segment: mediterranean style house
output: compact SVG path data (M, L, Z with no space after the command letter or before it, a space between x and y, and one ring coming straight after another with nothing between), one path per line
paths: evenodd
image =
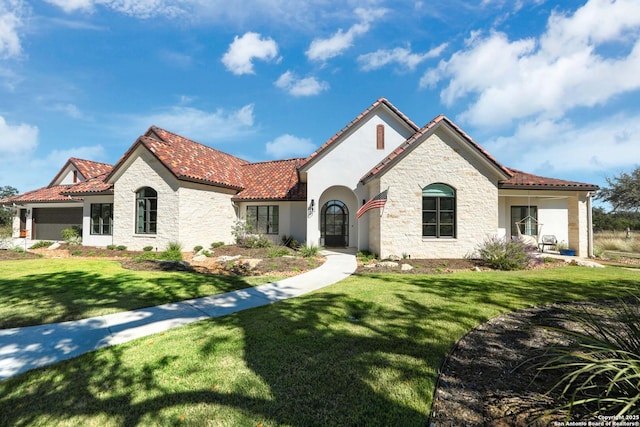
M14 211L13 237L31 240L61 240L61 230L73 226L81 227L84 246L124 245L134 250L149 246L162 250L170 242L179 242L186 248L218 242L233 243L232 229L238 220L246 221L257 231L279 242L283 235L315 246L356 248L370 251L384 258L394 255L418 258L460 258L472 253L487 237L535 236L552 235L565 242L580 256L592 255L591 197L596 185L537 176L504 166L449 119L442 115L420 128L388 101L382 97L306 158L252 163L154 126L136 140L115 165L70 158L47 187L0 200Z

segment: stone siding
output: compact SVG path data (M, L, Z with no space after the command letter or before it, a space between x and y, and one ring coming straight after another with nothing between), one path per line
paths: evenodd
M195 246L199 245L207 248L211 243L216 242L233 243L232 229L236 220L236 214L231 199L236 191L201 185L192 185L179 188L178 192L179 198L179 233L178 240L182 245L184 250L191 250Z
M473 252L481 242L489 236L495 236L498 228L498 202L497 173L471 153L469 147L446 130L441 129L417 146L405 157L380 178L380 190L389 189L388 198L380 219L380 245L379 254L383 257L408 255L414 258L461 258ZM422 188L433 183L444 183L456 189L456 238L430 238L422 236ZM372 226L370 241L375 250L375 238L376 227Z

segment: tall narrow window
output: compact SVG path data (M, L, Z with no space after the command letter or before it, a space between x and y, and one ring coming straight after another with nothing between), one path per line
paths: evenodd
M383 150L385 141L384 140L385 134L385 130L384 125L380 124L376 126L376 148L379 150Z
M113 203L105 203L103 204L91 204L91 235L112 235L113 227Z
M511 236L526 235L538 235L538 225L537 206L511 206ZM518 233L518 227L520 227L520 233Z
M272 206L247 206L247 212L246 219L247 223L252 229L252 231L262 234L279 234L279 206L274 205Z
M445 184L432 184L422 189L422 237L447 238L456 238L456 194L453 188Z
M157 192L151 188L145 187L137 191L136 204L136 232L140 234L156 234L157 230Z

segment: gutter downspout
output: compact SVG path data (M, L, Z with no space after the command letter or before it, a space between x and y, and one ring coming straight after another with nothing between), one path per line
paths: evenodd
M594 255L593 250L593 227L592 204L592 194L590 191L587 195L587 209L588 243L588 257L592 259Z

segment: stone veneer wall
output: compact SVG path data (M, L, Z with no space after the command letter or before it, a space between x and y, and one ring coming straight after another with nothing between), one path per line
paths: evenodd
M409 255L413 258L461 258L473 252L480 243L489 236L495 236L498 228L498 204L497 173L482 163L468 151L471 149L446 130L440 129L420 144L380 178L380 190L389 189L388 200L382 212L380 231L380 245L379 254L383 257ZM455 188L457 197L457 237L453 239L422 238L422 188L432 183L443 183ZM371 242L375 242L375 236L371 236ZM373 234L377 231L372 227Z
M131 155L131 162L117 179L114 188L114 245L124 245L133 250L140 250L147 245L162 251L170 241L179 241L179 213L178 181L152 156L145 149L140 149L139 156ZM158 217L157 234L136 234L136 191L143 187L152 187L158 194Z
M236 220L236 214L231 199L236 191L221 188L199 185L187 186L182 187L178 190L179 198L179 236L178 240L182 245L185 251L189 250L198 245L208 248L211 243L221 241L228 244L233 242L232 228ZM189 185L187 182L182 185Z
M569 198L568 209L568 218L569 216L568 231L569 239L568 244L570 248L576 250L576 256L585 257L589 257L588 212L587 193L577 193L576 195Z

